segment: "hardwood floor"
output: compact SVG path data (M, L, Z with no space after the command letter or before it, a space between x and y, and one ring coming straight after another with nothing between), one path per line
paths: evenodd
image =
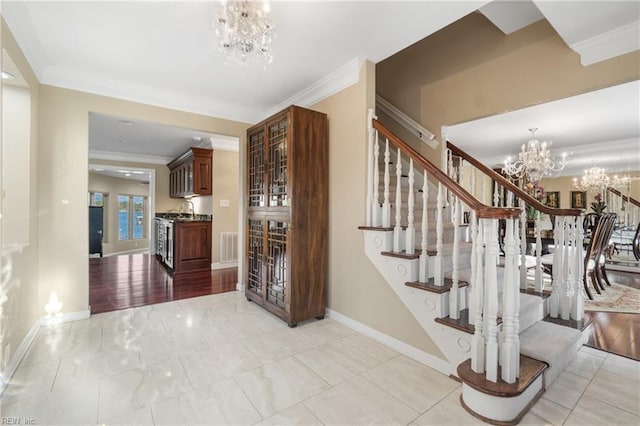
M588 338L586 345L591 347L620 355L640 361L640 313L591 312L585 312L585 319L590 318L592 321L587 330ZM611 282L628 286L638 289L640 289L640 274L636 273L607 270L607 274Z
M154 256L147 254L136 254L89 259L89 301L91 308L91 314L106 312L157 303L231 291L236 290L237 276L237 268L209 271L184 273L173 276L158 262Z

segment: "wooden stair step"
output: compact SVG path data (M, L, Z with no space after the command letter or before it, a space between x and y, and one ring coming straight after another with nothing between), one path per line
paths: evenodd
M433 278L429 278L429 281L425 283L416 281L417 282L408 282L404 285L411 287L439 294L448 292L451 288L453 284L453 280L445 277L443 286L436 286ZM460 288L468 286L468 282L459 280L459 286Z
M500 378L495 383L487 380L484 373L475 373L471 368L471 359L466 360L458 366L457 371L458 377L466 384L481 392L494 396L505 397L513 397L519 395L527 389L527 387L549 367L547 363L535 359L521 354L520 359L520 374L517 381L512 384L506 383ZM498 377L500 377L500 366L498 367Z
M450 317L438 318L435 319L436 322L470 334L474 334L475 328L473 324L469 324L469 310L466 308L460 311L460 319L454 319ZM499 318L499 324L501 321Z

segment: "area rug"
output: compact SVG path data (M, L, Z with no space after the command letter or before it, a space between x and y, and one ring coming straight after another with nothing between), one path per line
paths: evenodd
M618 284L612 282L610 287L605 285L605 290L601 290L602 295L597 294L594 289L590 287L594 300L589 300L585 293L585 311L592 311L613 312L628 313L635 313L640 314L640 289L634 289L634 288ZM543 275L544 291L552 291L552 284L548 275ZM533 289L533 276L528 273L528 287Z
M611 286L605 286L605 290L600 295L591 289L594 300L585 299L585 310L590 311L622 312L627 313L636 313L640 314L640 290L630 287L614 283L611 283Z

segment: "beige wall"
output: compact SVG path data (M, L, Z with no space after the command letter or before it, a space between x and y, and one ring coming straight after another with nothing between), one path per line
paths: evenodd
M39 269L46 272L40 281L41 301L47 298L51 291L56 291L64 303L63 312L76 312L88 309L88 267L86 256L88 249L86 203L86 194L88 190L88 112L95 112L166 124L237 137L243 142L248 124L183 112L71 90L40 85L40 114L39 127L41 138L38 154L40 169L40 250Z
M38 220L38 167L37 163L39 87L37 80L24 56L3 19L0 24L1 28L0 45L10 57L29 86L30 106L29 139L25 141L29 155L29 160L26 168L15 172L10 176L2 176L2 187L10 185L12 180L28 180L28 210L23 212L22 221L28 225L28 239L21 246L6 247L2 231L0 235L2 242L2 285L0 289L0 351L2 358L0 362L0 369L4 371L7 363L27 334L30 329L42 315L42 306L38 301ZM2 127L18 124L11 121L2 120ZM0 205L0 209L4 214L4 199ZM5 91L4 83L0 80L0 88ZM3 140L2 156L5 156Z
M329 308L411 345L442 358L442 354L365 255L362 231L357 228L365 223L366 165L367 139L367 111L374 106L375 66L367 61L362 69L358 83L311 107L315 110L328 114L329 130L329 291L328 304Z
M239 153L237 152L214 150L213 157L213 203L212 207L213 221L212 263L218 263L220 260L220 234L223 232L239 232L238 225L238 216L240 207L238 198L239 184ZM227 200L229 205L226 207L221 206L220 200ZM238 239L238 243L241 247L244 239L239 234Z
M579 55L569 48L546 21L542 20L510 35L505 35L479 13L473 13L429 37L379 63L376 70L378 93L439 137L442 127L518 109L634 80L640 79L640 51L631 53L585 67L581 65ZM423 145L420 151L436 164L440 163L439 150L432 150Z
M154 170L156 179L155 184L155 189L154 200L156 212L166 212L172 209L178 209L180 206L180 201L169 197L169 169L165 166L167 165L109 160L94 159L90 159L89 162L94 165L101 165L124 168L136 168Z
M135 250L149 249L149 238L130 240L118 241L118 233L119 229L118 222L118 195L136 195L149 196L149 185L133 180L107 176L100 174L89 172L89 191L108 193L108 201L106 207L103 211L105 215L106 223L105 235L107 239L103 243L103 253L104 255ZM145 232L148 232L149 227L147 222L149 218L145 218Z

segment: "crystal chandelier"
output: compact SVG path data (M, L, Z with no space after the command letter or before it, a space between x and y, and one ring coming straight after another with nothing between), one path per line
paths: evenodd
M520 179L526 175L531 182L537 182L545 176L549 176L553 172L557 172L563 170L567 164L566 157L566 153L563 153L561 161L557 164L551 156L549 148L552 142L541 142L535 139L535 132L538 128L532 128L528 130L532 133L532 139L525 144L522 144L521 151L518 155L518 160L514 161L511 156L506 159L502 171L514 179Z
M581 191L587 191L595 193L602 193L610 184L610 178L605 174L605 169L597 167L592 167L589 169L584 171L584 173L580 180L576 177L573 178L573 187Z
M269 8L268 0L261 2L245 0L221 0L221 9L214 12L213 26L219 38L218 49L225 58L225 63L232 62L245 64L263 61L267 64L272 62L271 43L275 36L273 20L268 16Z

